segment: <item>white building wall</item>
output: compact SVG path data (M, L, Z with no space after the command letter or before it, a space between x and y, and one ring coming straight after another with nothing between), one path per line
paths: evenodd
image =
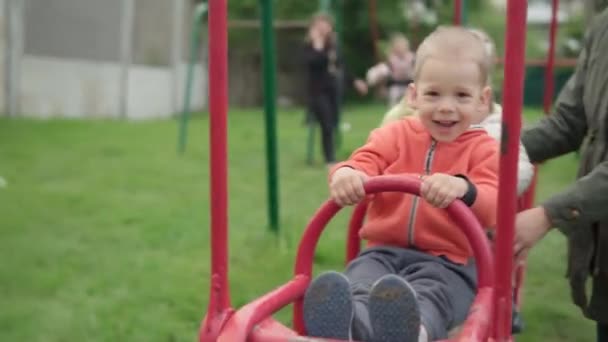
M116 29L120 23L120 12L116 11L122 0L25 0L25 18L23 40L21 44L25 47L16 77L18 115L34 117L120 117L120 60L119 56L120 34ZM136 15L144 25L136 25L134 35L136 39L134 43L135 59L129 70L127 118L138 119L167 117L182 109L187 68L185 59L188 47L182 44L180 63L177 67L170 61L172 41L171 14L166 12L171 8L165 0L139 0ZM3 90L0 94L0 115L5 115L6 101L6 41L4 4L9 0L0 0L0 76ZM207 67L200 64L195 67L195 73L191 109L198 110L205 108L207 101ZM183 26L188 25L192 11L186 5L183 15ZM183 28L181 42L187 42L190 29ZM156 27L148 24L155 21L160 23ZM160 39L157 43L152 37ZM161 35L158 30L166 33Z
M119 87L120 67L119 63L99 62L91 62L82 60L33 56L25 55L22 61L22 86L20 99L22 116L45 117L69 117L73 118L88 117L119 117ZM129 95L127 117L131 119L161 118L168 117L174 113L172 108L171 68L150 67L134 65L129 70ZM195 80L193 88L192 108L199 109L206 105L206 70L199 65L195 69ZM178 78L185 81L186 65L180 68ZM183 100L184 90L184 82L180 82L178 97Z

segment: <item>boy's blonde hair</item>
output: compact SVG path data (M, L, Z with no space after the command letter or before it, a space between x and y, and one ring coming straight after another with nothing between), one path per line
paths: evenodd
M443 59L448 58L454 61L465 59L472 61L479 66L480 74L480 83L486 85L487 80L490 73L490 65L488 56L483 42L478 35L465 28L454 26L443 26L438 28L423 40L417 51L414 72L414 81L418 79L425 62L430 58L438 58Z
M470 28L469 31L475 35L483 42L485 50L488 63L488 73L486 79L486 85L491 87L493 82L492 81L492 74L494 70L496 59L496 46L494 42L490 36L483 30L474 28ZM497 109L497 104L492 100L489 105L489 112L492 113L499 109L499 105Z
M489 68L487 78L487 85L490 86L492 85L492 79L491 77L494 70L496 59L496 46L494 42L490 36L484 31L480 29L474 28L470 28L469 31L475 35L483 42L486 54L486 58L488 59L488 64Z

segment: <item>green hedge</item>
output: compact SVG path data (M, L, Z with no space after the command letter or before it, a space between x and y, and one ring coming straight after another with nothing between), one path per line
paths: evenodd
M543 103L545 83L545 66L530 66L526 68L524 88L524 106L537 107L542 107ZM554 69L555 80L554 99L555 100L560 91L571 75L573 71L573 67L559 67ZM494 77L494 89L495 97L499 103L503 102L502 98L503 78L503 68L496 70Z
M524 89L524 106L542 106L543 102L545 83L545 66L534 66L532 67L527 67ZM560 91L571 75L574 69L570 67L560 67L554 69L555 84L554 93L554 99L556 98Z

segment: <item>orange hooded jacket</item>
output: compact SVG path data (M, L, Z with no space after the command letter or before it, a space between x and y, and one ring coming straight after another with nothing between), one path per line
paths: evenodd
M497 142L487 134L483 128L471 128L463 133L453 142L436 142L417 117L409 117L374 130L370 135L366 144L355 151L347 161L338 164L331 170L330 177L338 168L347 166L363 172L369 176L392 174L406 174L418 176L440 173L465 176L477 188L477 196L471 208L483 227L494 227L496 222L499 156ZM368 246L388 245L412 248L437 256L444 256L456 263L464 264L472 254L466 237L450 219L446 211L433 207L423 199L407 194L387 192L374 195L368 209L367 220L360 232L360 237L368 241Z

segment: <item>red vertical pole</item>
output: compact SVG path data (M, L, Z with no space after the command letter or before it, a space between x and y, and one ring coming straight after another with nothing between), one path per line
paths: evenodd
M230 302L228 276L228 223L227 166L227 121L228 99L227 35L227 0L210 0L208 20L209 36L208 40L209 48L209 84L213 85L209 90L209 118L210 170L211 248L211 271L209 300L207 314L202 323L199 333L199 342L215 341L225 323L233 311L230 307Z
M554 72L555 56L555 45L557 29L557 15L559 3L559 0L552 0L552 11L549 38L549 48L547 54L547 59L545 69L545 75L544 98L543 104L545 115L549 113L552 104L555 84Z
M518 152L520 136L523 95L527 4L527 0L509 0L507 4L507 26L505 30L505 37L506 47L505 60L509 61L505 66L504 72L503 97L504 105L503 130L501 146L500 167L500 179L498 201L502 204L497 217L498 223L496 241L496 279L495 314L494 337L497 342L508 341L510 337L511 327L512 299L513 249L515 215L517 203L516 187L517 177Z
M213 85L209 90L210 132L210 176L211 236L212 246L211 259L212 263L211 268L212 273L210 306L215 305L210 311L220 312L230 306L229 291L227 277L228 266L227 262L228 254L228 223L227 206L228 202L227 191L227 124L228 90L227 45L227 0L210 0L209 5L209 84Z
M462 25L462 0L454 0L454 7L453 12L454 10L453 17L453 25L458 26Z

